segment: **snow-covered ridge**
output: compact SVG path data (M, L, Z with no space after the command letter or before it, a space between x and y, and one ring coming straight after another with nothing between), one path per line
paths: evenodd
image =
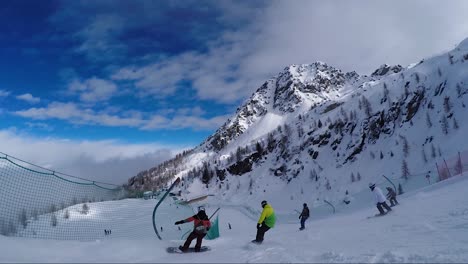
M360 76L353 72L346 73L320 62L309 64L288 66L274 78L267 81L239 108L235 115L199 146L182 158L177 171L172 175L183 177L186 182L182 191L191 192L207 192L217 194L218 199L252 201L266 198L275 200L278 192L295 204L296 199L341 201L347 191L352 195L366 188L368 181L380 181L382 173L399 182L402 175L418 177L430 171L431 177L436 177L434 163L445 157L455 156L457 152L468 149L468 143L465 139L467 118L466 111L468 85L468 40L465 40L452 51L422 60L413 66L407 67L383 65L369 76ZM190 186L196 177L205 184L205 189L190 190ZM193 156L202 153L204 157L194 162ZM152 175L156 178L162 175Z

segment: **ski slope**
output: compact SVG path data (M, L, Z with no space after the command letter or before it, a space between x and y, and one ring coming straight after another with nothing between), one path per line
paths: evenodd
M0 246L2 250L0 262L161 262L168 263L239 262L243 263L262 262L406 262L468 262L468 206L466 192L468 188L468 176L457 176L445 181L411 192L399 197L400 206L394 207L394 211L385 217L366 218L378 212L372 205L372 197L369 193L369 205L353 211L344 212L322 219L314 219L314 209L311 207L311 219L306 224L306 230L299 231L299 220L296 224L280 223L265 234L265 242L261 245L255 245L249 242L255 237L256 222L252 214L233 206L223 207L219 212L221 237L215 240L202 242L212 248L210 252L187 254L169 254L165 252L165 247L180 245L182 240L158 240L148 227L151 223L148 217L152 212L150 205L155 201L135 200L113 201L109 206L120 211L120 215L129 215L129 210L146 212L135 216L139 222L140 226L133 226L128 223L135 220L120 218L113 219L113 234L127 234L125 235L113 235L90 242L48 240L4 237L0 235ZM168 230L173 227L173 220L179 220L176 216L166 215L162 223ZM207 207L208 214L214 211L216 207ZM183 228L190 228L192 224L185 224ZM281 208L281 204L271 205ZM228 227L229 222L232 227L231 231ZM122 203L119 207L115 203Z

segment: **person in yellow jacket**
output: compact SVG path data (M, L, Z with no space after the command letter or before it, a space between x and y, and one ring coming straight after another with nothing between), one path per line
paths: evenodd
M276 217L273 208L265 200L261 202L261 204L263 210L257 224L257 230L256 239L251 241L259 244L263 242L265 232L274 227L276 221Z

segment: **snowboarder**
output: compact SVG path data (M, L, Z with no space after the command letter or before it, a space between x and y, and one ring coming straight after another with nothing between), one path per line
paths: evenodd
M265 232L274 227L276 221L276 217L273 209L265 200L260 203L263 209L263 210L257 224L257 230L256 239L251 241L260 244L263 242Z
M385 188L387 189L387 198L390 202L391 204L390 206L392 207L399 204L397 200L396 199L396 192L390 187Z
M343 200L343 201L345 204L349 204L351 202L350 199L349 194L347 189L345 195L345 196Z
M179 246L179 249L183 252L187 252L191 243L195 238L197 239L195 247L195 252L200 252L202 241L205 236L209 230L211 226L211 222L210 222L203 206L199 206L197 214L184 220L178 221L174 223L177 225L189 222L194 221L194 229L187 238L183 246Z
M387 210L387 213L391 211L392 210L386 203L386 199L381 189L380 188L375 186L375 183L369 183L369 187L374 194L374 198L375 198L377 209L379 210L380 214L381 215L382 215L386 214L383 209L382 206Z
M300 230L304 230L305 228L305 222L309 217L310 214L309 209L306 203L303 204L303 209L301 215L300 213L299 219L301 219L301 225Z

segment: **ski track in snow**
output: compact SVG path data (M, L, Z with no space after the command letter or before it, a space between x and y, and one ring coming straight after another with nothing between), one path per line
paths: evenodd
M121 206L116 206L116 201L107 204L120 210L119 214L126 215L134 211L140 211L138 218L143 217L147 220L135 219L134 225L129 218L115 219L113 233L124 235L87 242L50 240L4 237L0 236L0 244L2 251L0 262L140 262L205 263L228 262L255 263L267 262L282 263L315 262L333 262L337 263L358 262L376 263L387 262L468 262L468 205L466 195L468 187L468 176L459 176L420 190L400 199L400 205L395 207L393 212L383 217L367 219L367 216L373 215L378 210L369 207L352 212L342 213L324 219L314 220L314 209L311 207L311 219L306 224L306 230L299 232L299 221L295 224L278 223L276 227L266 233L264 244L256 245L250 242L255 236L255 221L238 207L228 205L219 212L221 238L214 240L204 240L203 244L213 248L209 252L189 254L169 254L164 250L169 246L177 246L184 241L177 239L159 241L152 232L141 232L142 228L146 231L151 224L151 208L148 201L140 200L123 200ZM182 216L178 212L176 216L167 213L163 224L168 229L173 228L173 222ZM211 204L207 209L209 214L218 207ZM228 230L228 223L232 225L232 230ZM186 224L184 228L190 228L192 224ZM167 207L169 211L174 207ZM135 233L139 236L130 236Z

